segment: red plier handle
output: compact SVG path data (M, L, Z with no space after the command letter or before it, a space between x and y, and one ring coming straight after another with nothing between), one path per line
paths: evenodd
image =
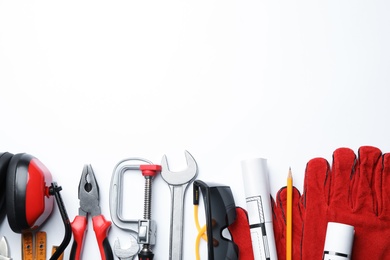
M111 225L111 221L106 220L103 215L100 215L92 217L93 224L93 228L95 233L101 256L101 260L114 260L113 255L111 247L107 238L107 234L109 229ZM80 258L86 231L87 227L87 217L83 216L76 216L74 220L71 224L72 230L74 236L74 240L71 251L69 259L74 260L79 260Z
M93 227L99 247L100 252L102 259L103 260L113 260L113 253L111 247L107 238L108 231L111 225L111 221L107 221L104 217L103 215L99 215L92 218L93 222Z
M71 224L73 235L74 242L73 243L71 250L70 257L69 259L75 260L79 260L80 258L82 248L85 235L85 233L87 226L87 217L85 216L76 216L74 220Z

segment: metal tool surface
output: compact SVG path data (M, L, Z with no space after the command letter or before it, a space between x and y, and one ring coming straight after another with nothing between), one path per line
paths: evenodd
M8 243L5 237L3 235L0 240L0 260L12 260L11 256L10 255L10 251Z
M185 155L187 162L187 169L177 172L170 171L168 166L167 157L164 155L161 162L162 168L161 175L164 180L169 186L171 193L171 208L170 231L169 260L182 260L184 220L184 206L185 192L189 185L193 182L197 175L198 169L196 161L188 151L185 151Z
M114 244L114 253L119 259L120 260L130 260L134 259L135 255L137 254L139 250L139 246L136 239L131 235L130 236L131 241L130 246L131 247L125 248L121 248L120 244L119 239L116 240Z
M152 260L154 255L150 247L156 243L156 223L151 217L151 203L152 181L155 175L161 171L161 166L153 164L151 161L141 158L134 157L123 160L118 163L114 169L111 181L110 190L110 211L112 220L115 225L124 230L132 232L137 236L137 243L143 246L142 248L138 253L139 260ZM122 215L123 178L126 171L140 171L145 178L144 216L143 219L125 219ZM123 259L131 259L128 251L127 254L127 258ZM116 250L118 252L121 250L119 245ZM136 161L143 163L141 164L135 164Z

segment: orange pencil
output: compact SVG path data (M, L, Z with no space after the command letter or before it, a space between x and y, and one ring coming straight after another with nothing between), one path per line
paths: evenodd
M293 184L291 168L290 166L287 179L287 213L286 234L286 260L292 260L292 188Z

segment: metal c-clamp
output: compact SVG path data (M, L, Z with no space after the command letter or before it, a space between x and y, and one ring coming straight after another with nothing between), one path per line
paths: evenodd
M161 171L161 165L154 165L151 161L141 158L129 158L121 161L115 166L111 180L110 191L110 211L112 222L118 227L124 230L127 230L136 233L138 244L144 245L138 255L140 260L149 258L150 259L154 258L151 249L151 245L155 245L156 239L156 225L155 221L151 220L151 190L153 177ZM124 219L122 215L122 204L121 199L123 195L123 176L126 171L140 171L145 178L145 187L144 210L144 218L136 220ZM142 162L145 164L134 164L135 161Z

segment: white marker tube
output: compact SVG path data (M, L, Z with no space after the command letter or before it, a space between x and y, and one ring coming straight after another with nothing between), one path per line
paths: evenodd
M252 243L254 254L254 260L277 260L277 256L272 221L272 212L270 196L270 190L267 164L267 160L262 158L243 160L241 163L247 209L251 233Z
M350 225L343 224L334 222L329 222L327 228L325 243L324 247L323 260L344 260L351 259L351 255L353 243L354 233L354 227Z

